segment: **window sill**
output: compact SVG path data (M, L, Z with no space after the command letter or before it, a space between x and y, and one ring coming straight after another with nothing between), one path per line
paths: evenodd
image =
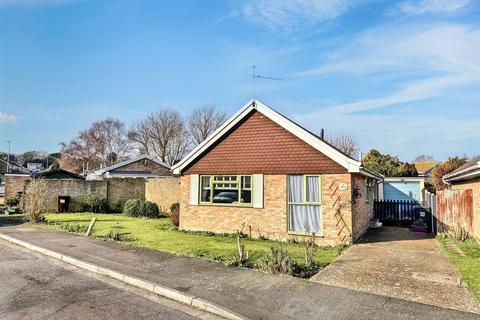
M246 208L253 208L253 205L251 204L234 204L216 203L200 203L197 205L201 206L205 206L224 207L229 207Z
M287 234L293 236L299 236L308 237L312 237L312 233L298 232L290 231L289 230ZM323 234L319 234L315 233L315 237L318 238L324 238L324 236Z

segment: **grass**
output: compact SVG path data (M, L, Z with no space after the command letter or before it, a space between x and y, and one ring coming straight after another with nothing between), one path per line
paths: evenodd
M474 294L480 303L480 244L472 239L463 242L455 240L451 238L441 237L436 238L442 243L442 246L452 262L456 265L461 275L462 280L467 283L470 289ZM448 243L454 243L465 253L465 257L459 254L447 246Z
M16 224L23 223L24 221L24 215L20 213L14 213L16 214L0 215L0 225L5 224Z
M77 213L73 214L47 214L45 218L50 227L57 228L73 232L84 232L92 217L96 217L96 222L91 235L102 238L112 238L112 234L119 234L120 239L131 245L155 249L176 254L204 258L210 260L228 263L237 255L237 246L235 237L226 235L218 235L201 232L186 232L176 230L168 218L153 219L135 218L119 214L108 214ZM305 249L303 244L293 243L282 243L273 241L243 238L242 243L253 261L262 257L273 247L281 247L289 253L298 263L304 264ZM320 247L315 251L314 260L319 266L325 266L334 261L341 253L345 246L338 247Z

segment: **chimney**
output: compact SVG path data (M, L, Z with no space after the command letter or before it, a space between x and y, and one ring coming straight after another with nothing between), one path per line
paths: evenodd
M320 132L320 137L323 141L324 139L324 129L322 128Z

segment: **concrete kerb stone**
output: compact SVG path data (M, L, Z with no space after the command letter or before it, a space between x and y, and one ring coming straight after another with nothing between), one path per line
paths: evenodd
M116 271L89 263L80 260L57 252L33 245L29 243L4 234L0 233L0 238L6 241L52 258L54 258L88 271L107 276L116 280L156 294L181 303L189 305L200 310L205 311L224 318L234 320L245 320L247 319L227 309L206 300L190 295L184 293L177 290L162 286L158 284L148 282L141 279L122 274Z

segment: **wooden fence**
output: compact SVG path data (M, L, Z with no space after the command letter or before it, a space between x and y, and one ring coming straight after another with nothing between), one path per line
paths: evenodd
M416 209L419 205L419 203L415 201L395 200L376 200L374 203L374 212L375 218L382 222L386 225L393 224L400 224L404 223L408 225L412 223L420 217Z
M472 236L474 234L473 225L473 189L466 189L464 190L445 190L437 193L436 202L436 208L437 228L438 232L452 234L459 231L462 229Z

